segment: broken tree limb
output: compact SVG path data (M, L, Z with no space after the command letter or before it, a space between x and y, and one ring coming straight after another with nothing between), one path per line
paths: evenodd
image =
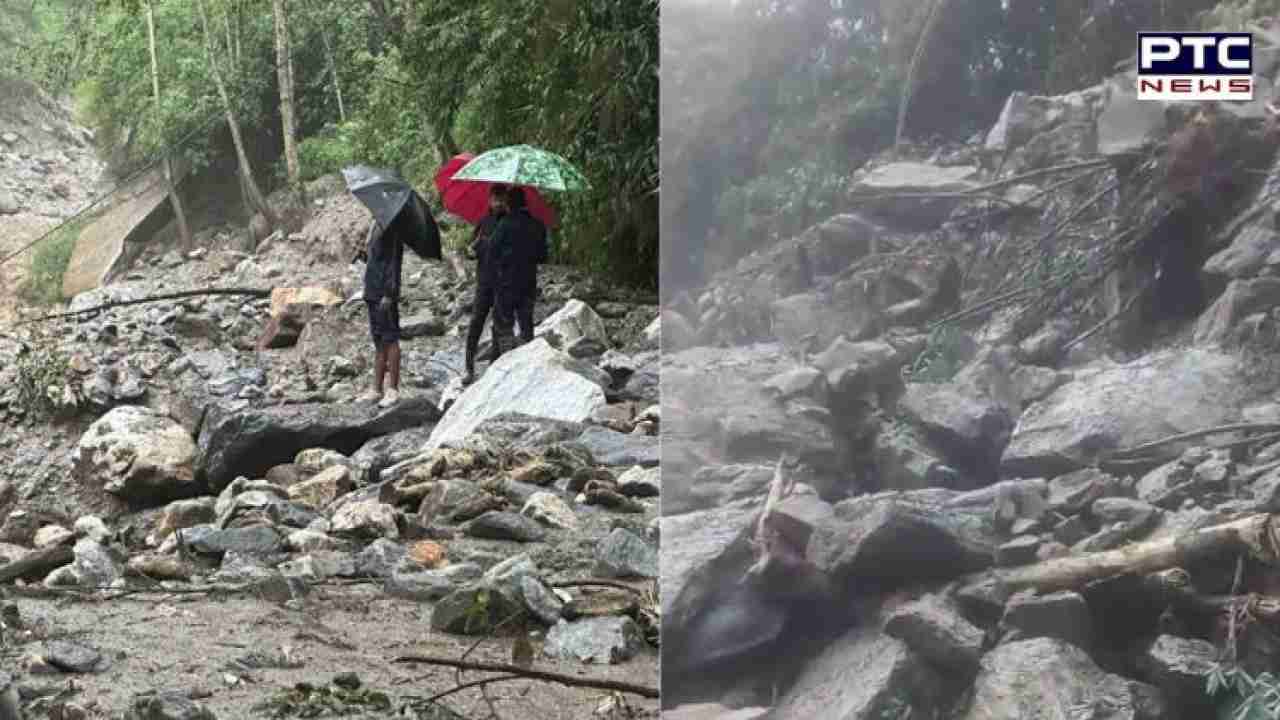
M1110 459L1115 459L1135 456L1167 445L1217 434L1235 432L1273 432L1280 431L1280 424L1270 423L1242 423L1213 427L1171 436L1130 448L1118 450L1110 454Z
M1122 574L1144 575L1174 567L1183 567L1218 553L1231 551L1246 552L1265 564L1274 565L1280 561L1276 550L1279 530L1271 514L1252 515L1236 520L1187 533L1134 544L1114 550L1057 558L1031 565L990 570L964 579L961 586L971 587L994 580L1011 592L1032 589L1042 593L1082 588L1090 582Z
M114 301L87 308L28 319L13 323L14 326L24 325L77 316L98 312L105 310L155 302L201 296L223 295L242 296L261 298L271 297L272 289L232 288L217 288L211 289L186 291L149 296L138 299L122 301Z
M0 565L0 583L8 583L18 579L29 580L40 580L54 570L71 563L74 558L72 549L64 544L36 551L14 562L4 565Z
M581 677L523 668L513 665L494 663L462 661L441 657L412 655L395 658L392 662L403 664L423 664L477 671L503 673L524 678L556 683L572 687L579 687L622 692L638 695L647 698L658 698L659 694L656 688L625 682Z

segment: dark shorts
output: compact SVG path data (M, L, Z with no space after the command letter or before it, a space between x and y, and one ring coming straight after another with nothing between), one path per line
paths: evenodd
M378 302L367 301L369 316L369 322L371 334L375 347L399 342L401 338L401 330L398 303L393 302L387 310L380 310Z

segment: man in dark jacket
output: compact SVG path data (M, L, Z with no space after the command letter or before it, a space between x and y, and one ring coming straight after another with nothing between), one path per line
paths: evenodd
M367 261L364 278L364 296L368 309L371 335L376 349L375 364L375 384L373 389L360 398L365 402L378 402L381 407L389 407L398 402L401 363L399 306L404 246L395 225L404 217L403 213L389 227L379 233L377 222L372 223L367 238ZM389 372L390 388L384 395L384 378Z
M485 323L495 304L496 284L496 273L489 261L489 244L498 224L507 211L507 187L502 185L495 185L490 188L488 214L480 221L474 233L470 249L476 260L476 286L465 349L466 374L463 383L470 384L475 380L475 356ZM496 356L498 345L496 335L493 343L494 349L491 359Z
M546 262L548 258L547 234L545 226L527 211L522 187L511 187L508 192L509 212L499 224L493 239L491 251L498 287L494 323L495 345L500 353L512 345L514 325L519 322L521 344L533 340L533 313L537 292L537 266Z

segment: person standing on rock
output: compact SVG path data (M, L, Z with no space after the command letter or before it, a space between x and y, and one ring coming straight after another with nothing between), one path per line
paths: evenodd
M523 189L519 187L511 187L508 191L507 200L509 211L499 224L492 241L491 256L497 279L497 303L494 320L494 342L499 354L514 345L514 326L519 323L521 344L532 341L534 332L533 317L537 291L537 266L548 260L547 228L527 211Z
M488 257L490 242L499 222L507 211L507 187L503 185L493 185L489 194L489 211L475 229L470 247L471 254L476 260L476 286L465 349L465 363L466 373L463 379L464 386L471 384L475 378L475 357L485 323L494 307L496 294L496 276ZM490 355L490 361L496 359L498 348L498 337L493 335L493 351Z
M374 366L375 386L360 399L364 402L377 402L381 408L390 407L398 402L401 364L399 304L404 247L399 234L390 228L381 233L377 233L377 222L371 224L366 242L367 261L364 278L364 296L368 309L370 329L376 353ZM390 387L384 394L384 380L388 374Z

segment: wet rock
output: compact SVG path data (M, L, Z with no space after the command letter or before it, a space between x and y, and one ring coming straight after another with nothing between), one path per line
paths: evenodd
M661 485L661 471L660 467L645 468L640 466L636 466L625 472L618 479L619 492L629 497L656 497L660 495Z
M1246 394L1236 358L1214 349L1199 349L1157 352L1126 364L1110 365L1104 364L1076 371L1074 380L1027 409L1020 418L1002 460L1002 474L1027 477L1052 477L1090 465L1104 451L1135 446L1180 433L1231 422L1237 419ZM1172 461L1185 449L1177 444L1153 452Z
M418 521L426 526L440 521L451 522L465 522L503 507L503 501L468 481L460 480L439 480L421 503L418 513Z
M350 492L356 487L350 471L345 465L333 465L321 471L311 479L300 482L290 487L288 493L291 499L318 510L328 506L340 497Z
M629 466L656 467L660 460L658 437L653 437L624 434L600 427L590 427L576 441L588 449L599 464L607 466Z
M364 577L379 578L387 578L400 565L407 555L407 547L385 538L378 538L361 551L356 557L356 566L357 574Z
M310 582L314 582L334 577L354 577L356 573L356 564L354 558L346 553L330 551L315 551L278 565L278 570L287 578L295 577Z
M521 509L521 514L534 520L548 527L566 530L577 530L579 523L576 515L568 504L558 496L549 492L535 492Z
M1250 224L1243 227L1236 236L1231 245L1212 256L1203 266L1203 271L1206 275L1230 278L1242 278L1254 275L1265 265L1272 252L1280 247L1280 234L1274 230L1257 224Z
M940 450L950 465L963 468L979 476L994 473L996 466L1013 430L1014 422L1006 409L959 386L932 384L910 383L898 406L907 416L921 427L932 444Z
M33 546L38 549L43 549L69 543L73 540L75 536L73 532L63 527L56 525L46 525L38 530L35 534L33 540Z
M1114 478L1094 468L1088 468L1057 477L1049 483L1049 506L1053 511L1065 514L1077 513L1090 506L1094 501L1116 490L1117 484Z
M961 718L965 720L1057 720L1063 716L1060 708L1088 708L1095 720L1149 720L1138 713L1137 707L1148 702L1149 691L1140 685L1103 671L1084 651L1062 640L1039 638L1000 645L983 657L973 696Z
M626 578L635 577L654 578L658 576L658 552L641 538L625 529L617 528L601 541L597 547L597 560L593 572L601 577L616 578Z
M1218 663L1219 653L1212 643L1203 640L1161 635L1150 644L1138 661L1140 667L1150 682L1161 689L1170 702L1197 717L1208 717L1191 712L1197 709L1205 713L1211 713L1212 705L1206 695L1206 678Z
M944 507L945 503L960 494L938 490L924 490L904 493L884 493L846 500L836 504L834 517L816 526L808 544L807 557L820 570L827 572L835 580L877 578L893 579L952 578L959 574L988 568L992 562L997 543L988 507Z
M384 587L386 592L390 595L418 601L439 601L478 579L482 576L481 568L473 563L463 562L432 570L423 570L419 568L400 565L394 568L386 577Z
M884 634L905 642L909 648L930 661L965 675L970 675L976 672L982 653L985 636L982 630L968 621L949 602L935 595L930 595L919 600L897 608L884 623Z
M549 657L567 660L575 660L588 664L615 664L624 662L634 656L643 645L643 637L638 625L628 617L607 617L603 618L591 618L570 622L561 620L549 630L542 652Z
M156 529L156 537L161 540L167 537L176 530L213 522L215 518L215 499L206 497L187 500L181 500L171 503L164 508Z
M164 416L141 407L125 406L114 409L92 424L79 441L77 448L77 471L88 481L138 507L156 507L170 501L195 496L200 490L194 471L197 449L191 438L181 426Z
M547 625L555 625L561 618L564 612L564 601L540 580L532 575L524 575L519 580L519 590L527 609L536 617Z
M592 354L591 350L602 352L610 346L609 335L602 318L589 306L580 300L572 299L537 326L534 331L535 337L545 338L551 346L566 352L573 357L582 357Z
M678 637L686 633L688 625L703 608L711 605L722 584L716 568L729 564L731 548L748 534L753 507L729 506L709 510L659 518L663 542L660 569L661 604L665 633L669 627L672 635ZM726 580L733 572L727 569L724 573ZM740 576L741 568L735 566L734 570Z
M829 645L802 670L795 683L780 700L771 717L777 720L805 720L813 718L839 718L843 720L876 720L903 711L901 704L904 700L910 704L912 714L919 713L929 717L940 694L940 679L922 658L910 650L906 644L868 627L849 632Z
M92 539L86 538L77 541L73 550L74 557L72 568L81 585L96 587L110 587L121 579L122 574L119 559L105 547Z
M1038 595L1031 592L1019 593L1010 598L1000 623L1002 633L1014 633L1017 640L1041 637L1059 639L1086 650L1093 647L1093 628L1092 617L1084 597L1075 592L1066 591L1042 595Z
M63 672L70 673L93 673L98 672L105 668L106 660L98 650L82 644L65 641L50 641L46 646L43 657L46 662L53 667Z
M375 499L347 503L333 515L332 522L332 532L362 537L396 539L401 536L395 508Z
M604 389L610 382L606 374L555 349L544 340L539 338L504 355L450 407L433 431L424 450L429 451L444 445L462 442L487 419L510 413L578 423L587 420L594 411L605 404Z
M503 591L490 582L481 581L461 589L455 590L438 600L432 611L431 626L434 630L463 635L480 635L489 634L501 623L519 623L520 619L526 616L526 607L521 599Z
M261 477L274 466L291 462L300 451L320 447L329 447L345 454L354 452L370 439L434 422L440 417L434 394L404 396L396 406L382 410L351 404L308 404L239 409L219 404L211 405L200 433L198 476L204 478L212 490L220 491L237 476Z
M1232 332L1243 319L1254 313L1267 310L1280 302L1280 277L1265 276L1249 279L1232 280L1226 290L1201 316L1195 327L1194 343L1207 346L1222 343L1230 338Z
M1028 564L1035 562L1041 543L1040 538L1029 535L1015 538L999 546L996 550L996 564L1002 567L1009 567Z
M380 473L386 469L417 456L430 435L433 425L409 429L376 438L365 443L349 460L357 480L370 484L378 482Z
M519 514L508 512L491 511L483 514L468 523L467 532L472 537L487 539L512 541L524 543L541 541L546 535L546 531L536 522Z
M195 551L203 554L219 556L228 553L247 555L268 555L279 551L282 546L282 538L273 528L261 525L220 530L207 526L196 526L182 532L183 540Z

